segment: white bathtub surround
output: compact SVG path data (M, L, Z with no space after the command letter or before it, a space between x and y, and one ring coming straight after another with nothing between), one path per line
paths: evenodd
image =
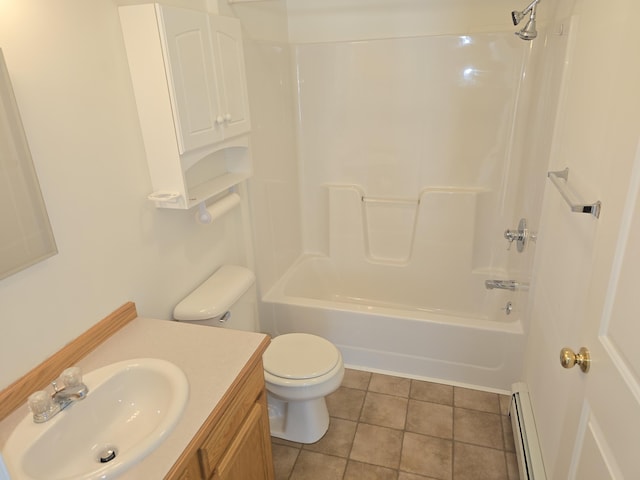
M513 155L517 123L530 47L509 33L483 33L461 27L434 35L426 31L414 36L394 35L380 27L380 34L361 38L321 38L314 44L306 37L292 48L298 91L298 139L304 255L273 288L267 282L261 314L264 328L274 334L299 331L325 336L340 347L347 365L507 391L518 378L524 333L521 316L524 293L484 289L487 278L529 282L527 270L512 275L507 268L510 255L502 233L514 223L516 189L508 184L520 169L521 157ZM507 315L507 302L516 307Z
M410 199L416 201L425 189L444 187L485 190L491 193L491 218L476 230L475 240L496 246L496 237L491 235L508 208L502 204L506 178L513 161L510 157L512 129L526 53L523 42L506 34L451 35L298 45L294 47L299 89L299 146L305 251L326 252L329 214L325 185L357 185L370 198Z
M496 316L505 300L504 295L486 291L483 281L489 278L506 278L507 273L500 269L492 269L474 247L475 232L482 228L479 206L491 192L482 189L443 187L425 188L414 200L379 197L371 200L360 187L329 185L329 261L340 273L341 291L350 293L345 297L366 299L374 304L389 304L408 309L416 308L476 318L489 318Z

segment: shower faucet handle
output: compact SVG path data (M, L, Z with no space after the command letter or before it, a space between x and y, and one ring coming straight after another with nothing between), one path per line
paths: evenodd
M507 229L504 233L504 238L508 240L509 244L507 250L510 250L512 245L515 240L516 242L518 252L522 252L526 245L528 237L528 233L526 219L522 218L519 223L517 230L513 230Z

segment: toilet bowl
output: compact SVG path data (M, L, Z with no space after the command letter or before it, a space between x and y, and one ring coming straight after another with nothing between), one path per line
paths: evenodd
M302 333L291 333L275 337L263 355L264 372L272 436L300 443L314 443L328 431L329 417L325 397L340 387L344 374L344 365L340 351L329 341L319 336ZM174 319L189 323L252 331L258 331L255 283L255 276L250 270L239 266L226 265L221 267L208 279L178 304L174 310Z
M313 443L320 439L329 428L329 416L325 397L336 390L340 385L344 376L344 367L342 357L338 349L328 341L318 336L301 333L292 333L275 337L263 357L266 387L268 394L269 413L272 435L277 437L302 443Z

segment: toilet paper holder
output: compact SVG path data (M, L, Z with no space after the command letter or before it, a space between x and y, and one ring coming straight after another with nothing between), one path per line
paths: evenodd
M240 204L240 197L237 192L229 191L231 192L207 206L204 201L199 204L198 209L195 214L196 222L202 224L210 224Z

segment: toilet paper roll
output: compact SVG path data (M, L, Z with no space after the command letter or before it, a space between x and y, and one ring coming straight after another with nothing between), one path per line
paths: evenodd
M197 222L203 224L209 224L218 218L230 211L240 203L240 196L236 193L232 193L213 203L207 207L204 202L200 204L199 210L195 214Z

